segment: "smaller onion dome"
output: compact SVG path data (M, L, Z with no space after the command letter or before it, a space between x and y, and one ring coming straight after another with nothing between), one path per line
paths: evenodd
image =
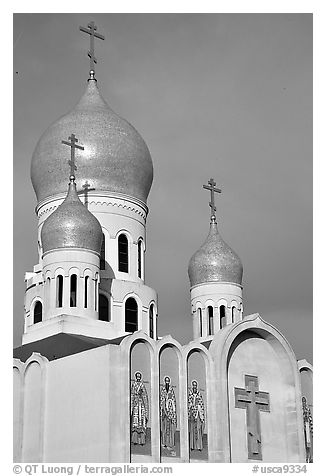
M41 239L43 247L43 253L55 249L68 248L82 248L90 250L100 254L102 238L102 229L100 223L92 213L83 205L78 196L73 175L71 176L67 196L60 206L46 219L43 225L41 233Z
M188 268L188 273L191 286L198 284L212 282L226 282L235 283L241 285L242 282L243 268L241 261L237 254L224 242L219 233L215 217L211 218L210 230L206 240L196 253L191 257Z

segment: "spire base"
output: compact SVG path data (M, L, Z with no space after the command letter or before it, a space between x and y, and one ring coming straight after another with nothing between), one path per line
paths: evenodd
M91 70L90 69L89 74L88 82L92 80L93 81L97 81L97 79L95 77L95 70Z

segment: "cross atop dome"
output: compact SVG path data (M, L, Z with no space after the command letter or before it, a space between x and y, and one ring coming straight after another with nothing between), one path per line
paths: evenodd
M62 143L71 147L71 159L67 162L70 166L70 180L75 180L75 170L77 170L77 167L75 163L75 149L85 150L83 146L81 146L77 145L78 140L75 135L75 134L72 133L67 139L71 141L70 142L61 140Z
M210 178L209 182L208 180L208 185L203 185L203 188L209 190L211 193L211 198L209 204L209 205L211 209L211 222L215 222L216 220L216 214L215 197L214 193L220 193L223 191L222 190L215 187L216 183L214 179Z
M97 64L97 60L95 56L94 45L94 38L99 38L97 39L105 40L104 36L96 32L97 28L94 21L91 21L87 26L87 28L79 26L80 31L81 31L90 35L90 50L88 51L88 55L90 59L90 72L89 70L90 78L88 79L95 80L96 82L95 75L95 64Z

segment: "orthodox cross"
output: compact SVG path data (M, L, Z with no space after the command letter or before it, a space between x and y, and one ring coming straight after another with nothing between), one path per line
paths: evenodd
M70 134L72 135L68 137L68 140L70 140L70 142L66 141L62 141L62 143L71 147L71 160L67 161L70 166L70 177L76 178L75 177L75 170L77 170L77 168L75 164L75 149L85 150L84 149L84 147L77 145L78 140L75 135L76 134Z
M259 391L258 377L247 375L245 375L245 389L234 387L235 397L235 407L245 409L246 411L247 431L248 453L248 459L262 460L261 437L260 420L259 411L270 412L269 397L269 393Z
M77 192L79 195L82 194L84 194L84 204L87 209L88 207L88 195L89 191L93 191L96 189L94 188L90 188L90 185L87 180L86 181L82 186L82 188L85 190L81 190Z
M214 193L221 193L221 189L216 188L216 183L212 177L208 182L208 185L203 185L203 188L209 190L211 193L211 198L209 204L209 205L211 209L211 219L216 219L216 216L215 211L216 213L215 198Z
M94 38L97 38L103 40L106 38L104 36L98 33L96 33L97 27L93 21L91 21L87 26L87 28L79 26L80 31L81 31L90 35L90 50L88 51L88 55L90 59L90 69L91 79L95 72L95 64L97 64L97 60L95 56L94 47Z

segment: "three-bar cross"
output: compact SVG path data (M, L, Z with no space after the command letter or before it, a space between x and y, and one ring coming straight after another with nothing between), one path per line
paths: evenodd
M266 392L259 391L258 381L258 377L249 375L245 375L245 389L234 387L235 397L235 407L245 409L246 411L247 431L248 453L248 459L262 460L260 418L259 411L270 412L269 398L269 394Z
M86 181L82 186L82 187L84 190L77 191L78 195L83 194L84 194L84 204L87 209L88 209L88 193L95 190L95 188L91 188L91 187L87 180Z
M212 177L208 182L208 185L203 185L203 188L209 190L211 193L211 199L209 203L209 205L211 209L211 218L216 218L216 216L215 211L216 213L215 198L214 193L221 193L222 190L215 187L216 185L216 183Z
M70 140L70 142L62 140L62 143L71 147L71 159L67 162L70 166L70 176L71 178L75 178L75 170L77 170L77 168L75 164L75 149L85 150L84 149L84 147L77 145L78 140L75 135L76 134L70 134L72 135L68 137L68 140Z
M94 47L94 38L97 38L103 40L106 38L104 36L98 33L96 33L97 27L93 21L91 21L87 26L87 28L79 26L80 31L81 31L90 35L90 50L88 51L88 55L90 59L90 72L94 72L92 73L95 74L95 64L97 64L97 60L95 56Z

